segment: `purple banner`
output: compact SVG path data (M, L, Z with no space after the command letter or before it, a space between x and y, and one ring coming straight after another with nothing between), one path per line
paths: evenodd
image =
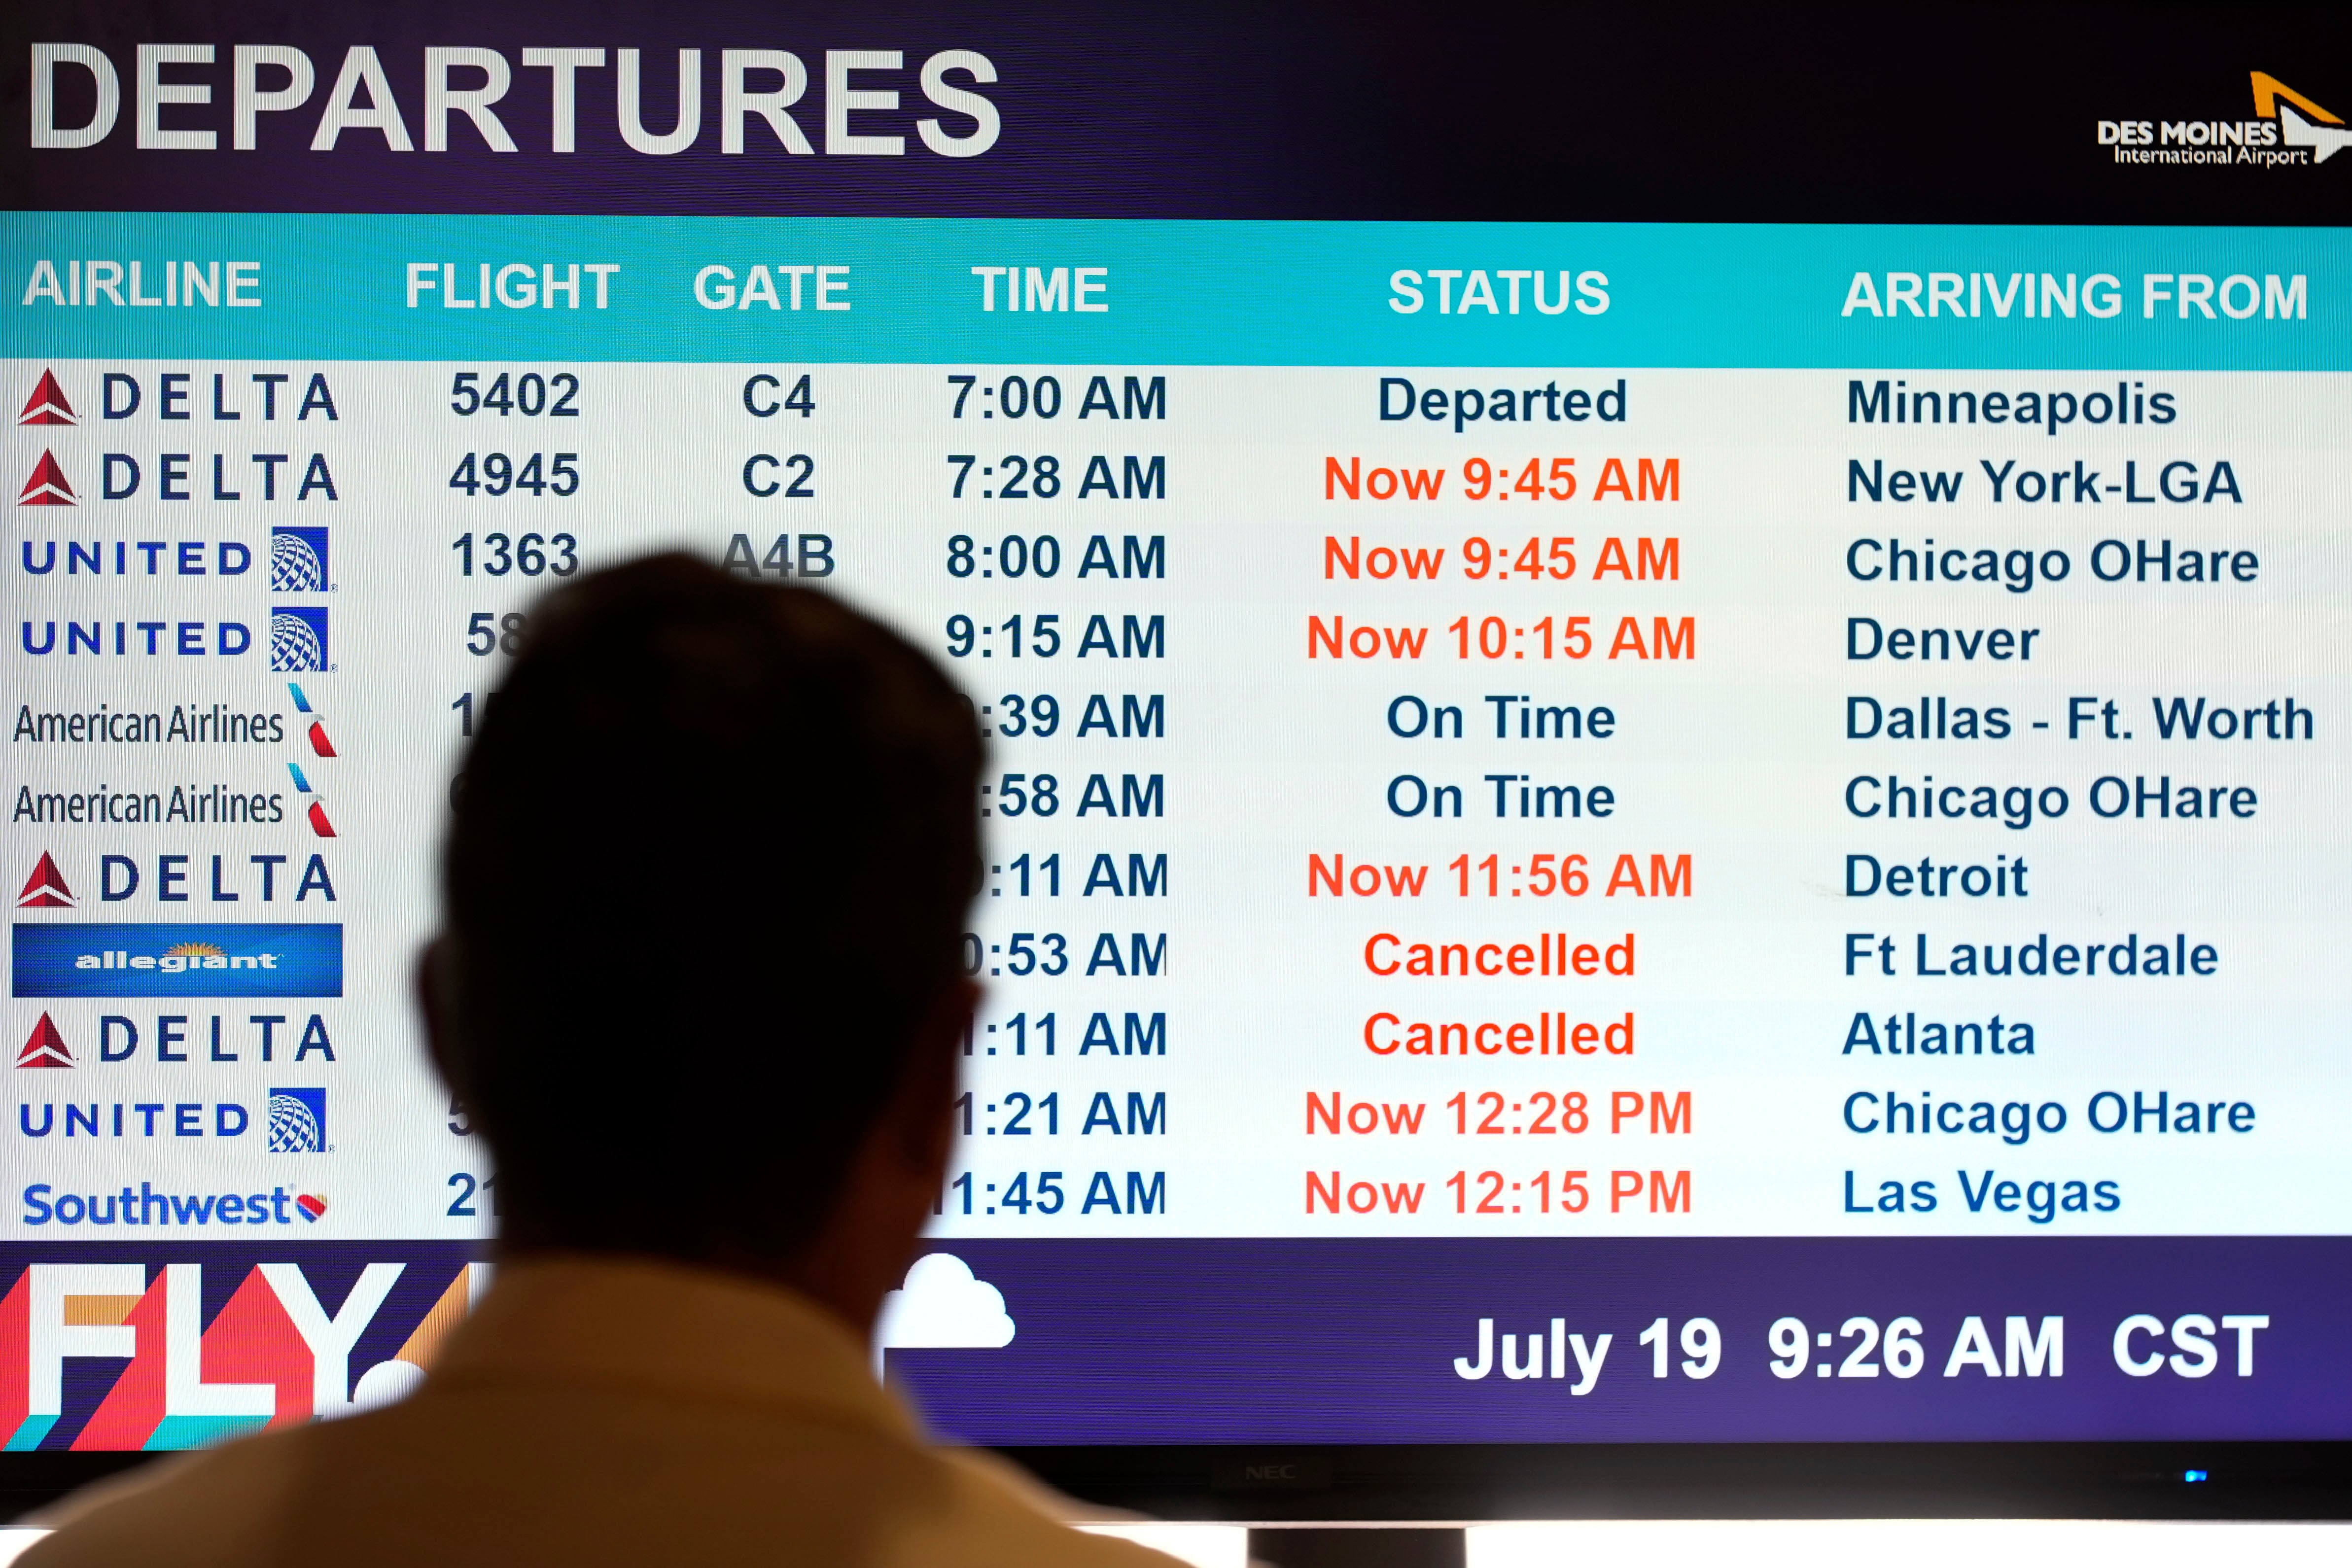
M1124 7L1028 0L982 6L820 0L782 9L740 0L676 0L659 7L527 0L266 6L235 1L55 0L0 21L0 198L26 209L930 216L2326 224L2352 217L2352 175L2291 147L2283 160L2162 167L2121 142L2121 123L2238 122L2262 115L2249 73L2268 71L2318 105L2352 103L2344 7L2273 5L2200 12L2191 47L2174 27L2122 26L2104 4L1980 5L1965 18L1856 4L1810 5L1801 24L1772 6L1572 6L1499 0L1467 10L1432 0Z
M2119 1238L2114 1239L1294 1239L957 1242L951 1253L1001 1294L1015 1332L1002 1348L893 1350L890 1362L940 1429L989 1445L1118 1444L2340 1439L2352 1436L2352 1238Z
M2117 1239L973 1240L938 1249L885 1318L890 1373L945 1433L989 1445L1152 1444L2341 1439L2352 1436L2352 1238ZM365 1406L409 1388L488 1279L462 1243L158 1243L0 1245L0 1428L11 1450L170 1448ZM172 1408L165 1363L200 1356L203 1409ZM201 1301L188 1343L169 1303L183 1290Z

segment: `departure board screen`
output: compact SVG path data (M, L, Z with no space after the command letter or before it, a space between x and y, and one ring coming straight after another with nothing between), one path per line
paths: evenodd
M986 996L965 1040L952 1164L921 1257L884 1311L874 1361L945 1433L995 1445L2337 1438L2352 1436L2352 978L2342 889L2352 872L2352 277L2343 52L2098 46L2088 11L2049 14L2096 89L1960 126L1966 73L2026 68L1983 44L1921 67L1927 130L1780 123L1730 59L1749 46L1814 85L1842 61L1763 16L1713 46L1716 120L1644 130L1673 100L1505 66L1508 103L1475 125L1480 51L1569 45L1564 22L1503 11L1475 50L1433 10L1241 19L684 5L648 24L516 5L310 17L78 6L11 30L0 289L5 548L6 1180L0 1194L0 1434L10 1451L184 1448L400 1398L497 1273L498 1171L423 1050L412 982L467 750L548 589L655 549L836 594L898 628L952 676L986 738L984 868L962 955ZM677 897L659 821L578 845L658 924ZM729 1040L648 1037L630 1070L729 1096ZM625 925L538 983L591 990L634 953ZM823 837L825 821L740 822L744 840ZM645 1187L690 1208L693 1185L648 1162ZM702 972L672 985L761 988L761 974Z

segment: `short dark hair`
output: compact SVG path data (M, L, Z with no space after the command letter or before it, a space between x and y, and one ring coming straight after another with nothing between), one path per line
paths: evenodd
M962 969L963 920L979 875L976 784L982 749L971 707L930 659L880 623L812 589L756 583L672 553L585 575L540 601L503 686L487 705L465 761L445 863L451 1068L497 1158L504 1202L541 1244L685 1256L787 1256L809 1238L832 1207L856 1146L902 1079L911 1044Z

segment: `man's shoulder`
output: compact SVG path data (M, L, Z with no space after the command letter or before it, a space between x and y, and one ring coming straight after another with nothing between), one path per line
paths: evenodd
M644 1548L688 1549L702 1562L727 1563L751 1550L845 1552L881 1567L1166 1568L1168 1559L1121 1541L1085 1534L1060 1522L1079 1511L995 1457L898 1438L734 1421L713 1410L688 1427L665 1411L634 1411L632 1422L606 1421L598 1410L563 1438L533 1423L541 1443L488 1411L457 1412L426 1401L338 1422L273 1433L172 1460L76 1495L39 1521L60 1529L21 1560L25 1568L73 1568L135 1563L163 1568L262 1568L331 1550L352 1563L404 1561L427 1543L446 1566L502 1560L530 1542L562 1548L571 1562L642 1561Z
M56 1531L16 1560L29 1568L67 1568L137 1563L155 1568L225 1568L265 1560L274 1521L282 1517L302 1467L299 1455L309 1432L291 1431L260 1437L205 1452L167 1458L116 1478L83 1489L26 1521Z

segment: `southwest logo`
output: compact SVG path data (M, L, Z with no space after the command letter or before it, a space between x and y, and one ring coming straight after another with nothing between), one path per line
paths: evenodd
M45 852L22 891L16 905L19 908L74 908L75 900L53 858Z
M36 1027L21 1050L16 1062L16 1068L56 1069L69 1069L77 1066L69 1051L48 1014L44 1012Z
M295 1199L295 1206L306 1222L314 1222L323 1217L328 1206L324 1196L306 1193L298 1195Z
M2251 73L2257 118L2277 122L2284 145L2312 149L2314 163L2324 162L2336 152L2352 143L2352 131L2345 130L2343 120L2263 71Z
M45 369L34 392L20 415L19 425L76 425L78 421L52 371Z
M22 998L165 998L334 997L342 995L342 926L339 924L17 924L12 927L13 995Z
M52 454L46 449L20 494L18 506L76 506L79 501Z
M324 810L323 801L319 798L299 767L289 762L288 768L297 790L308 800L306 813L316 837L332 838L337 836Z
M288 686L299 713L310 720L308 731L308 738L315 755L323 758L334 758L337 754L325 732L321 719L308 699L299 684L289 682Z
M278 673L326 672L329 668L329 611L323 607L280 607L273 608L270 632L270 668Z
M328 1150L326 1136L326 1092L324 1088L272 1088L268 1103L268 1147L271 1153L322 1153ZM306 1212L306 1218L316 1219L320 1215ZM319 1213L325 1211L322 1199L319 1204Z
M270 585L272 591L292 593L321 593L330 590L328 528L278 526L271 529Z

